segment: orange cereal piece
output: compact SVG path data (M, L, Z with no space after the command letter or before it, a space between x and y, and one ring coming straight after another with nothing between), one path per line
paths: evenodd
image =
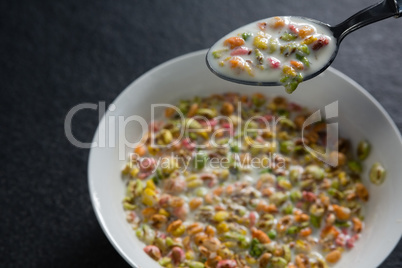
M201 207L202 202L202 198L198 198L200 197L196 198L195 198L190 201L189 204L190 209L193 210L197 209L200 205Z
M310 35L314 34L314 28L313 28L309 26L306 25L302 27L299 31L299 36L304 39L305 38Z
M353 224L353 228L354 232L359 233L362 231L363 225L360 219L356 217L355 216L352 220Z
M236 68L241 68L241 70L244 66L244 61L239 57L235 57L231 58L229 62L231 66L231 68L235 69Z
M338 205L333 205L334 212L336 216L339 220L348 220L350 218L351 214L351 210L349 208L340 206Z
M340 251L336 249L336 250L331 251L326 257L326 260L327 262L332 264L338 262L340 260L341 256L341 251Z
M215 189L214 188L213 193L214 195L219 196L222 194L223 190L223 188L221 187L219 187Z
M299 232L300 236L304 237L308 237L307 236L311 235L312 231L313 230L309 227L303 229Z
M322 238L328 237L337 238L340 233L336 228L337 227L331 226L327 226L322 229L320 236Z
M230 49L233 49L240 46L244 45L245 43L244 39L240 37L231 37L229 38L224 41L224 45L230 47Z
M290 63L295 69L299 70L303 70L304 68L304 67L303 63L299 61L291 60Z
M135 153L139 156L144 156L146 154L146 150L145 146L141 145L139 146L134 149L134 153Z
M258 239L260 243L264 244L268 243L272 242L271 241L266 233L262 231L255 228L254 227L251 231L252 233L252 237Z
M275 29L284 27L286 23L285 20L279 17L274 17L270 22L270 24L269 22L270 27L275 28Z

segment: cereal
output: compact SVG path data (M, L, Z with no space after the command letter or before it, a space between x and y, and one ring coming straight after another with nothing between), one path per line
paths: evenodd
M293 17L273 17L253 23L240 28L225 36L213 46L207 56L210 67L221 76L253 83L262 83L266 82L282 84L288 93L292 93L304 78L320 70L328 63L336 49L336 42L332 32L321 25L305 19Z
M319 267L338 262L343 252L353 248L359 236L364 234L363 204L369 200L369 191L360 178L363 165L362 161L367 155L367 145L359 145L358 159L354 159L346 140L340 140L338 153L333 151L329 156L340 160L336 167L317 160L301 147L301 128L308 115L308 111L302 107L298 108L283 97L268 98L258 92L250 96L230 93L181 101L179 106L186 117L181 121L170 112L166 112L167 120L153 123L156 129L155 135L145 134L166 147L150 148L150 140L134 149L135 161L124 166L122 174L127 180L126 196L123 201L128 223L132 225L138 238L145 243L144 251L163 267L223 268L230 267L311 267L313 263ZM326 128L320 125L310 129L309 147L324 147ZM178 137L183 121L186 129L201 131L202 135L196 134L182 139L177 147L169 145ZM277 131L271 128L269 136L265 131L264 120L283 116ZM381 181L384 174L382 166L375 164L372 174L376 183ZM222 165L213 167L212 158L219 160ZM160 165L165 155L168 166ZM197 143L205 146L201 149L194 147ZM309 32L310 28L303 28L299 32ZM238 111L237 101L241 102L242 108ZM220 130L223 134L217 136L213 133ZM227 45L235 45L237 41L233 40ZM182 161L174 156L183 156ZM196 118L204 115L204 120Z

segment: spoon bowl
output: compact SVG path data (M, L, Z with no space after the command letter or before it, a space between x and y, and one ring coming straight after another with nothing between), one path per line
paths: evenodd
M393 16L397 18L401 16L402 12L402 0L383 0L383 1L373 5L364 9L337 25L333 26L314 19L296 16L288 17L282 17L286 20L290 21L289 26L295 21L302 26L308 25L318 30L317 33L324 34L330 41L329 45L324 48L325 53L319 52L310 57L313 62L308 64L303 64L303 72L295 73L301 77L291 79L292 84L288 81L284 75L285 70L278 70L278 68L274 68L265 62L258 62L258 49L249 50L248 54L236 54L247 52L241 45L234 48L237 52L233 50L232 44L224 44L229 36L243 36L240 34L254 25L254 35L261 35L262 30L266 29L260 26L266 24L265 20L255 22L245 26L241 27L227 35L214 44L209 50L206 57L206 62L208 67L213 73L219 77L232 82L249 85L260 86L273 86L284 85L288 93L293 92L299 83L313 78L321 73L329 67L335 59L342 41L347 35L356 30L367 25ZM224 59L216 58L216 51L222 51L225 49L230 52L229 56ZM234 57L238 58L240 56L243 60L242 65L230 63ZM288 62L287 65L281 63L281 68L285 66L290 66ZM259 75L260 71L257 69L263 69L263 74ZM250 72L251 65L256 71ZM296 53L298 61L302 57ZM249 55L253 55L255 59L250 59ZM313 60L322 57L318 62ZM265 57L270 57L269 51ZM257 24L260 29L256 28ZM267 38L271 38L267 34ZM307 56L302 53L302 56Z

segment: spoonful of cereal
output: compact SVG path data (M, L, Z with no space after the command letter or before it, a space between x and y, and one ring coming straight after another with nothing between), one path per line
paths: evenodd
M288 93L292 93L301 82L315 77L329 67L336 57L340 44L346 35L368 24L391 17L400 17L402 13L402 0L384 0L363 10L362 10L336 26L331 26L322 22L308 18L292 16L274 17L254 22L237 29L222 38L209 49L206 58L207 65L212 72L222 78L237 83L261 86L268 86L283 85Z

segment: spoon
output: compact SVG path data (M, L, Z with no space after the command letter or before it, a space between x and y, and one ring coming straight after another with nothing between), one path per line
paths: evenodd
M315 58L319 55L324 59L319 62L314 63L314 68L311 68L300 77L296 79L291 87L290 82L280 81L283 77L283 70L274 70L271 64L272 75L265 72L261 75L257 76L251 75L249 68L249 75L245 74L239 75L239 70L236 72L228 73L225 69L220 67L229 64L222 59L217 60L216 47L221 47L226 37L222 38L210 48L207 54L206 61L208 68L215 74L221 78L234 82L242 84L261 86L271 86L284 85L289 94L294 91L300 82L311 79L321 73L331 65L335 58L338 52L340 44L347 35L356 30L367 25L393 16L397 18L402 15L402 0L384 0L365 9L364 9L337 25L331 26L325 23L312 19L301 17L285 17L302 23L302 25L310 24L316 28L331 35L330 40L332 47L325 48L326 52L319 52L320 54L315 54ZM237 33L244 28L252 25L255 27L257 22L260 28L263 22L259 21L240 28L234 31L229 35ZM255 49L248 51L249 55L257 53ZM240 53L247 53L242 46L243 50L239 49ZM247 61L242 62L247 67ZM225 52L230 48L225 48Z

